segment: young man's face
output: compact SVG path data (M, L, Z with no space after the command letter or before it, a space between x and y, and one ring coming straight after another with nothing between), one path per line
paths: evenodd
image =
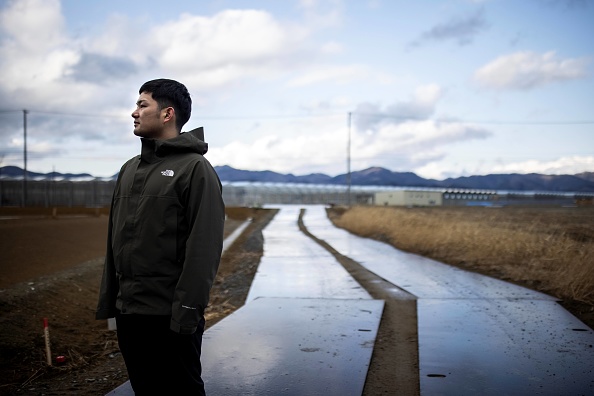
M152 97L152 93L142 92L136 104L137 106L131 115L134 119L134 134L140 137L157 139L161 138L164 132L164 124L163 120L166 109L159 110L158 104Z

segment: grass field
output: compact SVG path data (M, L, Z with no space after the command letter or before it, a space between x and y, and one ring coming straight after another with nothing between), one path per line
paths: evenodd
M510 207L496 208L474 207L442 207L420 208L355 206L349 209L337 207L330 210L330 217L336 225L361 236L377 239L389 243L402 250L422 255L446 263L527 286L564 300L581 302L594 307L594 207L557 208L549 207Z

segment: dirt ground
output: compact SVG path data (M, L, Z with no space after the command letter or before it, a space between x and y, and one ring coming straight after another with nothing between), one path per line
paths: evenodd
M108 330L106 322L94 320L106 241L107 215L97 212L82 216L69 213L52 216L43 212L24 218L6 218L6 213L0 212L0 330L0 395L103 395L127 380L127 373L116 342L115 332ZM333 252L345 267L374 297L387 301L376 342L363 395L393 394L395 388L408 395L418 394L418 361L416 339L416 327L407 325L416 323L416 309L414 299L389 295L395 288L376 277L351 260ZM275 210L240 208L228 208L225 234L229 234L246 219L252 219L249 226L224 255L211 296L211 303L207 313L207 329L243 305L263 251L262 230L274 216ZM43 318L48 318L53 366L47 366L43 333ZM60 364L54 359L58 356L65 356L65 362Z
M0 219L0 356L0 395L64 395L93 396L105 394L127 380L127 372L117 345L115 332L108 330L106 321L94 320L106 243L107 215L89 216L59 215L55 218L42 214L35 217ZM211 295L211 303L206 315L208 328L243 305L262 253L263 241L261 231L274 215L276 211L241 208L229 208L225 232L226 236L245 220L251 218L251 223L224 255ZM43 318L48 318L53 366L47 366L44 340ZM56 356L65 356L65 363L56 363Z

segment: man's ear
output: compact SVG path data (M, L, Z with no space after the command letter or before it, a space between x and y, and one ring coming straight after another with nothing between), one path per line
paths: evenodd
M164 122L169 122L175 119L175 111L173 107L166 107L168 108L164 109Z

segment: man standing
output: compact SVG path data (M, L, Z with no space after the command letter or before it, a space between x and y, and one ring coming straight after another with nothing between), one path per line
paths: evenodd
M118 342L128 371L131 385L136 395L205 395L200 359L205 310L221 256L225 213L220 180L211 165L203 156L208 151L201 127L185 134L180 131L191 115L191 98L185 86L177 81L160 79L147 82L140 87L136 110L132 114L134 121L134 134L141 137L142 153L124 164L119 173L112 201L109 222L107 250L96 319L116 318Z

